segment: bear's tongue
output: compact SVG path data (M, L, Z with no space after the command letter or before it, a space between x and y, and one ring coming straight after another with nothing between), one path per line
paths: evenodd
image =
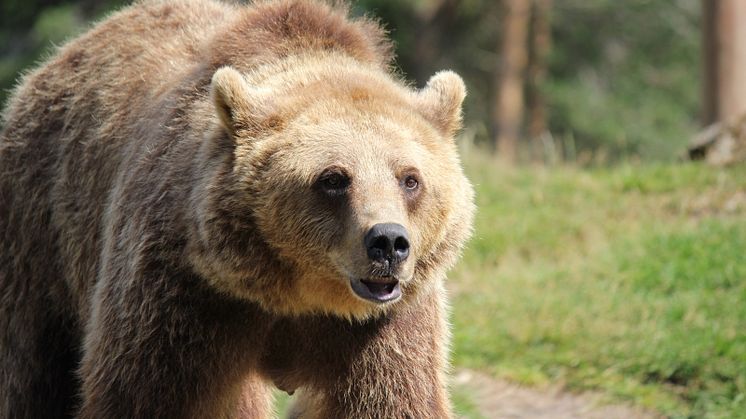
M397 283L380 283L369 281L362 280L363 283L373 295L379 296L384 296L390 294L393 290Z
M400 285L398 280L393 279L388 281L366 280L352 280L352 289L361 298L377 303L384 303L398 299L401 295Z

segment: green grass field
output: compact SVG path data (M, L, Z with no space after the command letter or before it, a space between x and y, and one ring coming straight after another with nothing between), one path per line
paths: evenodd
M746 166L718 169L692 163L629 165L601 169L557 168L502 168L483 157L469 155L465 166L477 190L478 211L476 232L460 264L450 276L454 339L453 360L455 367L478 368L500 378L537 386L559 382L571 390L597 390L607 395L610 402L624 401L676 418L730 418L746 416ZM470 411L468 396L461 394L456 405Z

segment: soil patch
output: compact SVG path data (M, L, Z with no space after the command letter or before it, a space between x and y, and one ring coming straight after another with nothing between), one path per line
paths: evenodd
M454 378L456 384L469 390L473 401L483 416L489 419L623 419L647 419L660 418L661 416L629 405L611 404L603 404L601 395L589 392L577 394L569 392L558 386L539 389L525 387L502 380L495 379L485 374L471 370L459 370Z

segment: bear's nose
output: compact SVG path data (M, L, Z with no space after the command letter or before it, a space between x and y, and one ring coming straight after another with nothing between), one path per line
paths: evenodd
M389 261L389 263L394 263L403 261L409 256L409 242L407 232L404 226L396 223L380 223L374 225L368 232L364 239L364 243L367 249L367 254L372 261L381 262Z

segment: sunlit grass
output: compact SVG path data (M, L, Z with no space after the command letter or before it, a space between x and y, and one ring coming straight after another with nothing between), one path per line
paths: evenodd
M609 169L545 168L503 169L487 159L476 155L467 157L468 172L476 186L479 210L475 237L451 279L456 365L489 370L496 376L529 384L564 383L572 389L600 389L612 400L625 400L677 417L738 417L746 412L746 182L746 167L717 169L691 164L628 165Z

